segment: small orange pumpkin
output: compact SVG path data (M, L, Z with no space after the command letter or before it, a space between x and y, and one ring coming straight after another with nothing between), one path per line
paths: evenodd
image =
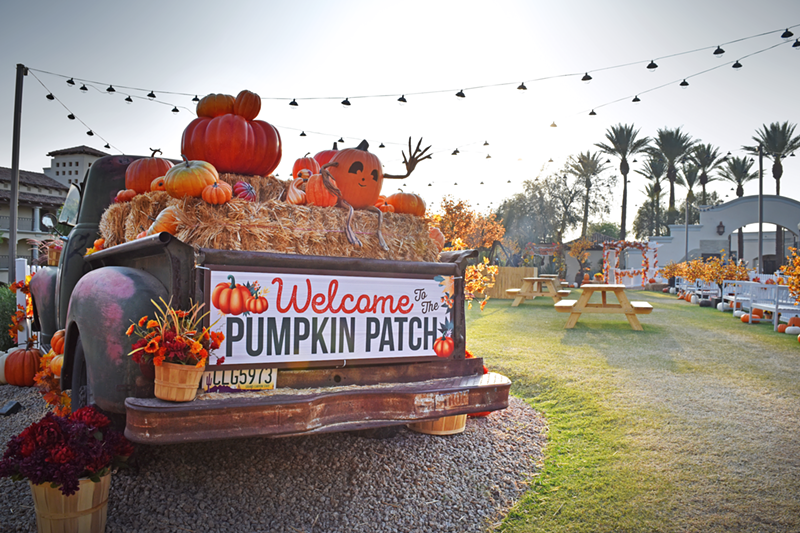
M780 333L785 333L785 331L788 326L788 324L779 324L777 328L777 332Z
M431 227L429 230L429 236L437 245L440 251L443 249L445 242L445 237L441 231L438 227Z
M304 181L303 178L297 178L292 181L287 191L286 201L291 204L296 205L305 205L307 201L306 192L300 189L300 187Z
M61 329L54 333L52 337L50 342L51 348L56 355L59 355L64 353L65 330Z
M219 181L219 176L214 166L207 162L203 161L189 161L185 155L182 155L184 162L174 166L169 170L165 176L165 191L171 196L175 198L182 198L187 196L194 197L200 197L205 187Z
M311 175L320 173L320 165L316 159L307 155L296 160L293 166L292 172L292 176L296 178L299 177L299 172L304 169L309 171Z
M788 326L800 326L800 317L790 317L789 319Z
M396 213L405 213L415 215L421 217L425 215L426 207L424 200L418 195L411 193L405 193L401 191L386 198L388 203L393 206Z
M120 203L127 202L131 200L138 194L136 190L130 189L126 189L124 190L120 190L117 194L114 200L115 203Z
M27 346L10 353L6 359L5 364L5 377L9 385L25 387L30 387L34 385L34 376L39 370L41 354L39 350L33 347L33 341L29 339Z
M179 210L177 206L171 205L162 210L150 227L145 233L145 236L153 235L162 232L167 232L174 235L177 230L178 220L176 216Z
M165 191L165 176L161 176L156 178L151 182L150 187L150 191Z
M234 114L241 116L247 120L254 120L259 114L261 107L261 97L255 93L248 90L242 90L237 96L234 102L233 111Z
M743 314L741 317L741 321L745 323L749 323L750 321L750 314Z
M233 113L235 100L233 96L225 94L209 94L200 100L198 104L196 110L198 117L205 117L212 118L226 114Z
M210 204L219 205L226 203L232 198L232 187L225 182L218 181L210 185L206 186L203 190L201 195L203 200Z
M64 355L55 355L50 361L49 365L50 369L56 377L60 377L63 365L63 361Z
M322 174L315 174L310 177L306 186L306 197L308 204L324 207L334 206L337 204L338 198L327 189L323 182ZM332 181L336 184L335 180Z

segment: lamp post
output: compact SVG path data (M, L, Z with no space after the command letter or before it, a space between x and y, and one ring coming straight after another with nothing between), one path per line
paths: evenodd
M684 260L688 262L688 220L689 200L688 193L685 202L685 256Z
M758 273L764 273L763 266L763 203L763 147L760 143L758 147L759 165L759 182L758 205Z

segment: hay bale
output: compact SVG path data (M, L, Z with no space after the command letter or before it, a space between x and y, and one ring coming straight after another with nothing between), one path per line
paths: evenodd
M153 218L167 205L179 206L176 238L197 248L212 248L226 250L243 250L310 255L434 262L438 255L438 247L430 237L427 222L423 218L404 214L384 213L383 236L389 248L388 252L380 248L377 235L378 217L375 212L355 211L352 227L364 246L351 245L346 239L345 228L348 211L342 208L292 205L274 198L259 202L251 202L235 198L223 205L211 205L197 198L171 199L163 193L148 193L136 197L130 204L130 211L126 214L124 231L107 223L103 236L116 243L133 239L145 222ZM279 196L288 184L273 177L262 178L226 174L226 182L252 179L258 194Z
M125 223L130 210L130 202L124 203L118 203L110 205L103 214L99 223L99 229L101 237L105 239L105 248L126 242L125 235Z

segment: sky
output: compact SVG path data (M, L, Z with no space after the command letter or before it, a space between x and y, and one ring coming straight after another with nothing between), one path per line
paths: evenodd
M48 152L83 144L114 154L150 155L150 148L160 148L166 157L180 159L181 133L195 116L192 96L253 90L264 99L259 117L275 126L283 138L283 158L276 173L288 179L294 159L329 148L341 136L349 148L366 138L389 174L403 174L402 155L410 138L432 146L433 159L421 163L408 180L383 182L385 194L401 189L421 195L434 212L446 194L469 202L476 210L488 211L522 190L523 181L560 171L569 157L595 148L611 125L633 124L643 136L654 136L659 128L681 128L692 137L738 156L760 126L774 122L800 123L800 49L791 46L800 35L800 0L675 0L668 2L613 0L453 2L447 1L229 1L222 4L199 0L128 3L103 1L3 1L0 8L0 166L11 167L16 63L32 69L24 79L20 168L36 172L49 165ZM800 200L800 157L785 159L781 194ZM645 178L630 172L628 230L644 197ZM622 185L619 179L608 220L619 224ZM735 198L728 182L711 182L708 189ZM765 162L764 194L775 194L775 184ZM779 36L788 26L796 36L786 43ZM757 181L745 186L745 195L758 194ZM720 44L726 52L720 59L711 53ZM651 59L660 66L652 73L645 67ZM594 78L589 84L580 80L586 71ZM347 109L339 103L346 97L353 104ZM678 203L686 192L677 188ZM744 68L730 68L739 59ZM619 162L612 157L612 175ZM109 84L118 90L106 95ZM396 102L404 94L408 104ZM71 111L79 120L66 119Z

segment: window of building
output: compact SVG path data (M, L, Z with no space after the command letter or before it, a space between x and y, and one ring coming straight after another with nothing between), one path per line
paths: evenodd
M57 177L59 175L59 171L56 171L55 174Z
M55 166L58 167L60 166L60 163L57 162Z

